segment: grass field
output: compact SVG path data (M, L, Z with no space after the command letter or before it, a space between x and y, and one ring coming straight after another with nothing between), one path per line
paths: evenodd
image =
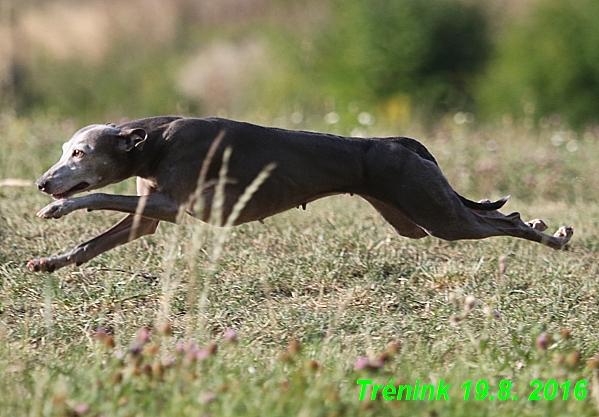
M449 243L431 237L416 241L398 237L368 204L356 197L342 196L328 198L269 219L235 228L221 247L220 233L188 218L180 226L161 224L158 233L107 253L80 267L68 267L51 274L30 273L24 266L30 258L63 252L120 219L119 213L78 212L56 221L39 220L34 214L50 200L32 187L0 187L0 416L374 416L597 416L599 352L598 253L599 243L599 178L595 163L599 158L599 138L592 132L577 134L548 127L540 131L511 128L470 130L452 125L435 133L408 132L427 144L456 190L472 199L513 195L505 211L520 211L525 219L542 217L553 231L563 224L574 226L576 232L567 250L558 252L530 242L507 238ZM60 144L76 130L72 124L0 117L0 179L15 178L34 180L59 158ZM432 400L389 400L400 385L451 386ZM112 192L134 193L133 182L110 187ZM374 126L372 133L393 134L393 130ZM464 400L466 382L472 381L469 400ZM373 384L382 386L372 401Z

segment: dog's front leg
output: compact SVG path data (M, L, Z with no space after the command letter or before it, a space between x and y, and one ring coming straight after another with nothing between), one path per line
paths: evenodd
M77 200L80 198L68 198L55 201L37 212L37 217L44 218L48 219L53 218L57 219L71 212L81 208L82 207L78 207Z
M38 272L52 272L58 269L71 264L81 265L100 254L113 248L129 242L142 236L154 233L158 225L159 221L152 219L142 217L136 226L134 221L135 215L128 215L103 233L85 242L79 244L66 254L48 258L32 259L27 265L30 270Z
M172 198L164 194L157 193L146 196L126 196L97 193L79 197L58 200L46 206L37 213L38 217L49 219L57 219L76 210L84 209L93 210L110 210L128 213L136 213L141 214L145 217L163 221L176 222L179 211L179 204Z

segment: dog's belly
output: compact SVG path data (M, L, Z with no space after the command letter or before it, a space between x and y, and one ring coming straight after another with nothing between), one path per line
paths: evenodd
M202 194L202 202L193 204L189 214L203 221L216 225L225 225L229 216L234 216L233 226L254 221L261 221L269 217L294 208L304 207L309 203L321 198L341 193L343 191L331 191L312 193L304 191L287 189L276 192L264 189L256 191L247 202L243 203L243 192L227 187L223 197L219 199L213 189Z
M239 216L238 221L234 224L240 224L253 221L261 221L269 217L292 209L305 208L307 204L321 198L333 195L339 194L339 192L327 192L314 195L296 196L297 198L281 200L274 198L266 200L260 197L250 200ZM278 201L272 201L276 199Z

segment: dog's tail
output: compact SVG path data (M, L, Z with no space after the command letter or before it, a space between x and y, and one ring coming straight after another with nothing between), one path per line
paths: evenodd
M486 200L479 202L475 202L465 198L460 195L454 191L460 200L467 208L475 210L487 211L491 211L496 210L502 207L508 200L511 197L509 196L504 197L494 202L488 201L490 200Z

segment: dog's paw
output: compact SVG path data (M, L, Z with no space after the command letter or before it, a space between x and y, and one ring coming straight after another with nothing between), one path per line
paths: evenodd
M52 272L57 269L56 261L54 262L53 258L43 258L41 259L34 259L29 261L27 265L28 269L34 272Z
M558 231L553 235L556 237L566 238L569 240L573 235L574 231L573 227L563 226L558 229Z
M53 202L42 209L37 213L37 217L48 219L58 219L67 214L75 210L76 208L72 200L64 199Z
M563 226L558 229L558 231L553 235L556 237L561 239L561 243L562 247L567 244L573 235L574 231L573 227Z
M536 219L529 221L525 222L525 224L534 229L542 232L543 231L547 230L548 227L544 221L540 219Z
M80 264L85 261L78 260L76 254L75 256L72 251L68 253L61 255L48 258L43 258L30 260L27 264L28 269L34 272L53 272L58 269L74 263Z

